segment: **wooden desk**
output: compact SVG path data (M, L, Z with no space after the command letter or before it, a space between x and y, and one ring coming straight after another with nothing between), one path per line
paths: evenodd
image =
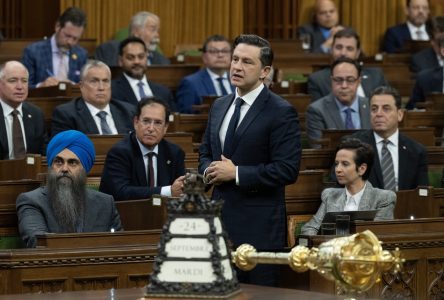
M395 276L389 273L384 273L381 281L366 294L371 297L387 299L441 299L444 292L444 288L442 284L442 272L444 261L444 218L403 220L364 222L356 222L354 229L359 232L369 229L383 242L382 247L387 250L392 250L399 246L402 256L406 260L404 267L400 274ZM310 290L320 292L334 294L336 290L335 284L323 278L315 272L310 272ZM314 246L318 246L319 244L332 238L332 236L310 236L307 241Z
M81 96L80 86L64 82L61 82L56 86L42 87L31 89L29 90L28 97L34 98L49 97L66 97L73 98Z
M57 293L53 293L49 296L48 294L16 295L6 295L0 296L0 300L47 300L48 298L56 300L95 300L99 299L104 300L119 300L152 299L178 299L176 298L144 298L145 288L134 288L132 289L110 289L98 291L84 291ZM308 299L315 300L342 300L344 297L335 296L313 292L299 290L278 288L266 287L253 285L241 284L241 293L229 299L236 300L248 300L252 299L259 300L271 300L269 299L282 300ZM186 300L191 298L179 298Z

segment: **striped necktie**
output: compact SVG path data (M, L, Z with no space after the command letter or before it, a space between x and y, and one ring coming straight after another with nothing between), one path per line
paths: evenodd
M396 186L394 168L392 157L390 152L387 146L390 142L389 140L385 139L382 141L381 158L381 167L384 183L384 189L395 191L396 191Z

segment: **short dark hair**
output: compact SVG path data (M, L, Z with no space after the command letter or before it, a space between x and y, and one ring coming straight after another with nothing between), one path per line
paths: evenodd
M205 53L207 51L207 47L210 42L227 42L229 45L229 42L227 38L222 35L216 34L208 37L204 42L201 50Z
M394 88L390 86L380 86L375 89L374 89L369 98L369 102L371 105L371 101L374 95L389 95L393 96L395 100L395 104L398 109L401 109L402 105L402 99L398 91Z
M362 176L363 180L367 180L369 178L371 170L374 160L374 152L373 148L369 144L365 143L360 140L356 138L344 138L339 144L336 149L335 155L342 149L352 150L355 152L354 161L356 165L356 170L357 172L359 167L363 164L367 164L367 168L365 172Z
M147 48L145 42L141 39L137 37L131 36L127 38L120 42L119 47L119 55L122 56L123 54L123 50L128 44L133 43L138 43L142 45L145 52L147 52Z
M358 34L354 29L350 27L347 27L343 29L338 31L333 37L333 44L335 44L336 39L339 38L353 38L356 40L357 48L358 49L360 49L361 44L360 42L360 38Z
M151 104L159 104L163 106L165 110L165 122L166 124L169 123L170 109L168 104L163 100L158 98L151 97L147 97L140 100L137 106L136 117L139 118L140 118L141 113L144 106Z
M67 22L71 22L74 26L81 27L86 27L87 23L86 14L80 8L74 7L69 7L60 15L57 21L59 25L63 28Z
M356 60L351 59L347 57L340 57L332 63L331 68L331 75L333 75L333 72L336 66L343 63L348 63L354 66L358 72L358 76L362 75L361 74L361 70L362 70L360 63Z
M272 49L270 43L265 39L259 36L252 34L242 34L235 38L233 45L233 49L234 49L241 43L258 47L261 49L260 52L260 59L262 66L263 67L268 66L272 66L273 58L274 57Z

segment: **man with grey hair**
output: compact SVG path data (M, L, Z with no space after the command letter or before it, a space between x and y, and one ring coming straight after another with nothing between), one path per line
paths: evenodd
M133 130L132 120L135 110L133 106L127 103L111 99L111 73L110 69L105 63L95 60L89 60L82 69L81 74L80 88L82 96L74 99L67 103L57 106L53 112L51 126L51 135L70 129L78 130L86 134L125 134Z
M170 64L170 61L158 51L160 23L160 18L152 12L142 11L132 17L129 27L129 35L140 38L144 41L148 50L148 59L147 61L148 65L165 65ZM106 63L109 66L119 66L119 47L120 41L116 40L112 40L99 45L96 50L95 58Z
M21 63L17 61L10 61L0 65L0 115L4 118L0 123L0 159L15 159L22 158L27 153L43 154L46 137L43 113L39 107L25 101L28 95L29 73L25 66Z

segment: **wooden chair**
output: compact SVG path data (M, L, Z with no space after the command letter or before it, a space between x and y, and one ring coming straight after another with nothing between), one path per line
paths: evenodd
M419 187L413 190L403 190L397 192L397 199L394 214L395 219L425 218L432 218L440 216L440 202L435 199L433 195L434 192L432 187Z
M208 114L182 114L176 113L172 115L172 120L169 125L168 130L170 132L187 132L193 134L193 142L198 143L202 142L202 138L206 128L208 119Z

